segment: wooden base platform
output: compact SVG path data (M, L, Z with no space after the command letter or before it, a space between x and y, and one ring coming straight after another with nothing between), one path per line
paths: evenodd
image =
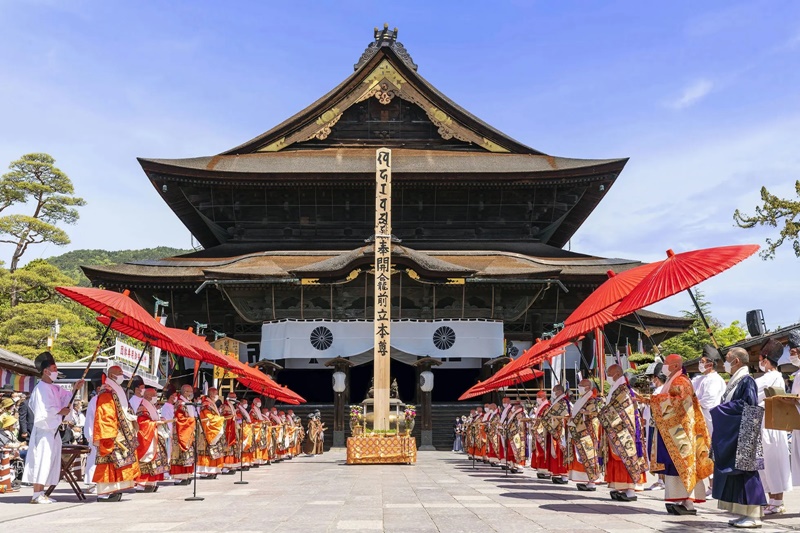
M404 436L363 435L347 438L347 464L415 464L417 451L415 438L410 436Z

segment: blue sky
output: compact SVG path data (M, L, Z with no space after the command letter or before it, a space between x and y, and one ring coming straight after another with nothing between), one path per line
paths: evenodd
M163 245L190 247L189 234L148 183L135 157L184 157L216 154L264 132L344 80L372 37L372 28L387 22L394 27L425 78L472 113L528 145L552 155L585 158L631 157L629 164L607 196L570 243L573 250L605 256L657 260L666 252L745 242L763 243L768 231L736 229L731 216L736 206L752 213L762 184L787 197L800 175L800 3L791 1L553 2L397 2L387 6L373 2L230 2L0 1L0 118L0 169L24 153L42 151L52 154L88 202L66 248L41 246L28 252L27 260L81 248L127 249ZM725 322L743 318L747 309L763 308L768 328L799 322L800 262L787 247L771 262L754 257L702 285L716 316ZM654 309L674 313L689 307L688 296L675 296Z

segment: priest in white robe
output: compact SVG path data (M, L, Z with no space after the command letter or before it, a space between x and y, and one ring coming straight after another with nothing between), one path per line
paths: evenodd
M55 503L55 500L44 495L45 488L57 484L60 479L60 466L62 441L57 431L64 418L69 412L72 393L53 383L59 375L55 360L49 352L44 352L35 358L35 364L42 377L34 389L28 402L34 416L34 426L31 434L22 482L33 484L33 495L30 503L39 504ZM74 388L80 388L83 384L83 379L74 384Z
M758 470L765 491L769 496L769 501L764 511L764 515L783 514L786 510L783 501L783 493L792 490L792 482L788 438L787 432L782 430L766 429L762 420L762 436L764 459L764 470ZM785 392L785 385L782 374L777 370L778 362L783 353L783 344L770 338L762 347L759 363L759 368L765 374L755 379L758 390L758 397L759 405L763 407L766 395L766 391L771 389L777 392Z

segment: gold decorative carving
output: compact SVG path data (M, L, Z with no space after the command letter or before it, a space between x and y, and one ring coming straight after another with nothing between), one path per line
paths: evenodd
M303 285L318 285L319 283L319 278L302 278L300 281L302 286Z
M411 279L416 280L420 280L420 277L416 271L412 269L407 269L406 272Z
M381 104L385 105L389 104L392 100L397 94L396 90L390 87L388 83L384 82L379 85L379 89L375 91L375 97Z
M451 285L464 285L465 283L465 278L447 278L447 280L444 284Z
M493 142L483 137L482 141L481 146L485 149L491 152L498 153L508 153L509 150L500 146Z
M342 111L335 107L325 112L314 122L321 127L305 140L310 140L311 138L315 138L319 140L324 140L330 135L332 127L338 122L342 115Z
M264 152L275 152L279 151L287 146L286 141L286 137L282 137L282 138L258 150Z

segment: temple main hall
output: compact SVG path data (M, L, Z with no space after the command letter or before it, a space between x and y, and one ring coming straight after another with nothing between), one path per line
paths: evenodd
M379 28L345 80L306 108L266 132L220 154L182 159L139 158L141 166L153 187L200 244L193 253L150 261L82 268L94 285L117 290L128 289L147 309L155 298L169 302L167 325L186 329L198 323L242 342L241 360L261 366L314 404L333 404L330 361L349 361L346 403L362 401L372 377L375 191L375 149L391 147L393 167L392 344L392 374L402 400L413 403L420 396L417 361L435 359L433 405L453 403L464 390L498 369L498 363L517 356L539 338L554 330L587 295L607 278L607 271L620 272L640 264L637 260L590 256L564 248L614 185L625 167L627 158L585 159L549 155L509 137L458 105L423 78L409 52L397 39L397 29ZM642 317L657 341L688 328L686 320L642 311ZM612 344L634 343L641 328L632 317L625 317L605 328ZM582 353L568 351L566 377L592 367L590 339ZM533 388L549 385L550 374L544 382L530 383Z

